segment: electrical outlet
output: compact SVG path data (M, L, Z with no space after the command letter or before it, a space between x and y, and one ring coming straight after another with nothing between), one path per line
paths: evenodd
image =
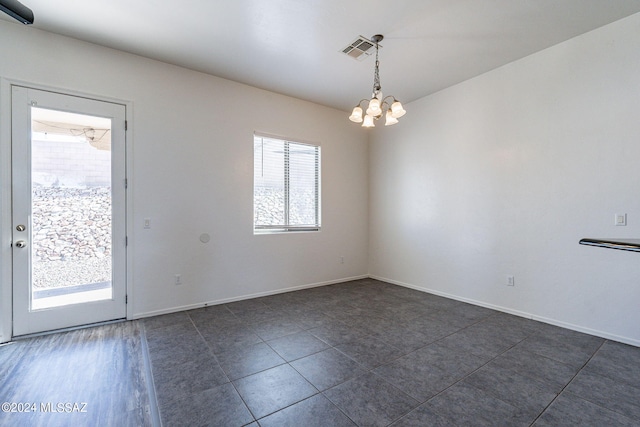
M617 226L626 226L627 224L627 217L626 213L622 214L615 214L615 220L614 224Z
M515 286L515 279L513 275L508 275L506 278L506 282L507 286Z
M182 285L182 281L181 276L180 274L176 274L175 277L175 285L177 286Z

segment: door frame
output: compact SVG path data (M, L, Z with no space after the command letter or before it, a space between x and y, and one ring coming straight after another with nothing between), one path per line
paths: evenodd
M12 258L12 170L11 147L12 143L11 120L12 113L11 96L12 86L21 86L68 95L124 105L127 128L125 132L125 173L127 177L127 186L125 197L125 210L126 232L128 244L126 250L126 260L125 285L127 297L126 310L126 319L132 319L133 293L133 248L132 243L133 227L132 223L133 215L133 207L131 194L133 193L132 172L133 146L133 103L130 101L72 90L66 88L54 87L16 79L0 77L0 343L9 342L13 337L13 301L12 280L13 275Z

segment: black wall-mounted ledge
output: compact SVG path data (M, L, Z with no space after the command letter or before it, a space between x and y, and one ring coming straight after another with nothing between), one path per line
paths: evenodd
M579 241L579 244L583 245L587 245L606 248L611 249L623 250L627 251L640 252L640 239L602 239L584 238Z

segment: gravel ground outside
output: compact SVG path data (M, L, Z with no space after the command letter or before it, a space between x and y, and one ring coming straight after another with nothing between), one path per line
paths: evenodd
M111 257L106 257L102 258L91 258L80 260L48 261L33 262L32 279L33 287L37 289L79 285L111 281Z

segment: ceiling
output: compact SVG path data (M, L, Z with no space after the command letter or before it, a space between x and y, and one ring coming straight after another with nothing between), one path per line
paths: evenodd
M34 27L136 54L347 111L361 99L370 96L373 82L374 57L358 61L342 53L342 49L360 36L385 35L380 52L380 74L383 92L407 103L573 37L640 11L640 0L257 0L182 0L174 2L159 0L21 0L35 15ZM1 19L17 22L0 12Z

